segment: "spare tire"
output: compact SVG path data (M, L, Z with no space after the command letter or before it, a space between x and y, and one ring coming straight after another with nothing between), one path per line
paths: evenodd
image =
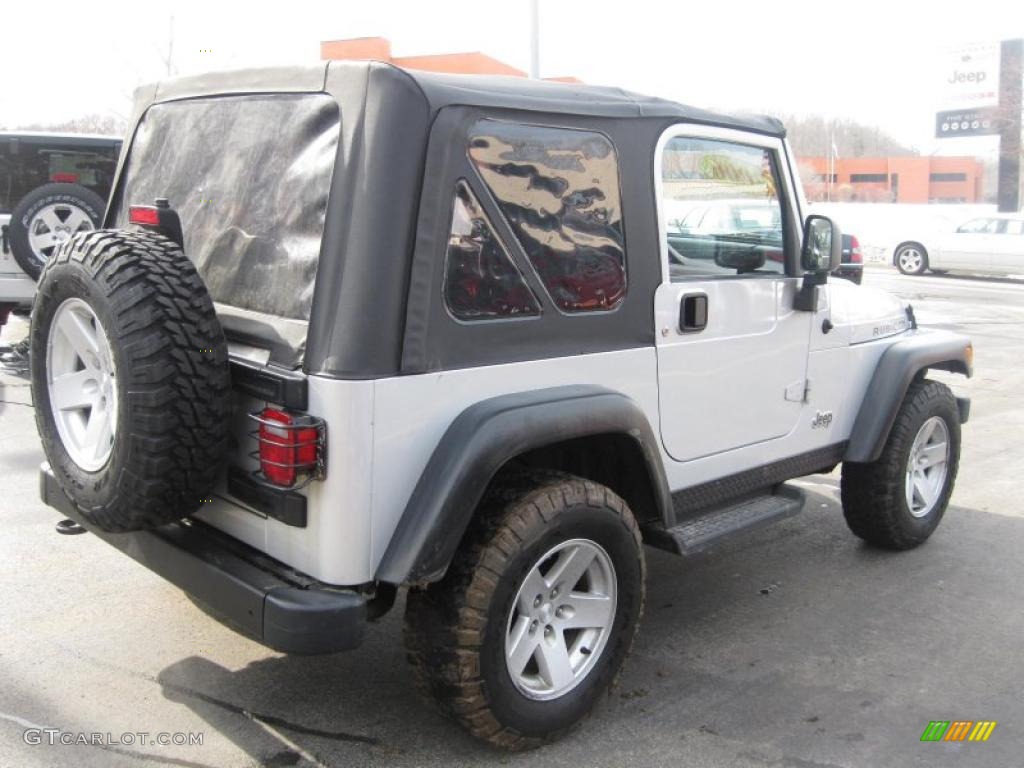
M172 240L154 232L101 230L70 238L47 263L39 281L31 323L31 381L37 425L47 458L64 493L87 521L103 531L122 532L156 527L190 515L210 493L225 462L229 438L230 384L226 343L209 294L194 266Z
M41 186L24 196L13 210L9 226L10 245L15 261L28 276L37 281L47 260L52 257L62 243L75 234L92 231L101 225L106 205L101 197L84 186L67 183L54 183Z

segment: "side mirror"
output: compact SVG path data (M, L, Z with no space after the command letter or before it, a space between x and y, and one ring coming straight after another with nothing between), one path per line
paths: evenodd
M839 268L841 264L842 237L838 225L827 217L816 215L809 215L805 221L801 266L805 271L816 274L827 274Z
M756 247L719 244L715 247L714 261L717 266L729 269L734 269L739 274L749 273L757 270L764 266L766 259L766 252L762 249Z
M842 236L838 225L827 217L816 215L809 215L805 221L803 247L801 255L801 265L805 272L801 286L794 300L794 310L813 312L817 310L819 297L818 287L826 283L829 274L840 267L842 260Z

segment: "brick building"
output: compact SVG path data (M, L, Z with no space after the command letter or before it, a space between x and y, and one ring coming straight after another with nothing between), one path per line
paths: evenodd
M831 195L831 200L913 203L946 202L969 203L981 202L983 198L984 167L981 161L972 157L902 157L860 158L841 158L834 161ZM823 156L799 159L802 178L807 196L812 200L826 200L830 195L828 183L829 160Z
M481 52L469 52L395 57L392 53L390 40L380 37L361 38L327 41L320 42L320 56L322 60L334 60L369 59L392 63L397 66L410 69L461 74L488 74L526 77L527 73ZM560 82L580 82L577 78L571 77L543 78Z

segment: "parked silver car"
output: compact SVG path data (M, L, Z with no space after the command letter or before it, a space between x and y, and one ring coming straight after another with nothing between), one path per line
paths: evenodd
M893 253L893 263L903 274L918 275L928 270L935 272L952 271L1004 275L1024 275L1024 213L1011 214L993 214L970 219L952 231L919 241L905 241L898 244Z

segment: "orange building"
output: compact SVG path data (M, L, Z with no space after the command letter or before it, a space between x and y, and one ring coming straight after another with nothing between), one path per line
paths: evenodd
M970 203L982 201L984 165L974 157L907 156L874 158L838 158L834 162L831 190L828 183L829 163L827 157L800 158L801 174L807 196L812 200L864 201L911 203L945 202Z
M462 74L489 74L527 77L527 73L481 52L471 52L395 57L392 53L390 40L380 37L349 39L320 42L320 55L322 60L334 60L371 59L390 63L404 68L428 71ZM560 82L580 82L577 78L571 77L543 78Z

